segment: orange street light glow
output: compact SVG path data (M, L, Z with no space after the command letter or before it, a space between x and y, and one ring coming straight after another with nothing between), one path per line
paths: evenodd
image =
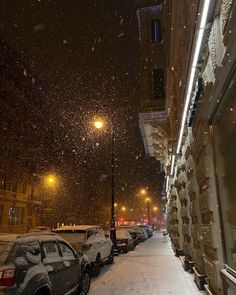
M98 120L98 119L94 121L94 127L97 129L102 129L104 126L104 122L102 120Z

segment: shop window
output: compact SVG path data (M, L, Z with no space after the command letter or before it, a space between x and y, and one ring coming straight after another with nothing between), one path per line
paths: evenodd
M18 207L10 207L9 211L8 222L9 225L21 225L23 224L24 216L24 208Z
M154 95L154 99L163 99L165 98L164 81L164 72L162 68L158 68L160 69L154 69L153 72L153 77Z
M161 42L161 29L160 20L156 19L151 21L151 27L152 43L154 43L155 44Z
M236 171L236 104L235 95L230 96L228 93L228 97L223 100L219 106L214 119L212 127L213 129L213 138L217 180L221 214L222 221L224 242L226 262L232 269L236 270L236 199L235 195L236 189L236 183L235 179Z

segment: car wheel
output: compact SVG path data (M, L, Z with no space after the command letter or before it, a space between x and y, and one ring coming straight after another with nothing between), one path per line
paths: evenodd
M114 260L114 248L112 247L110 255L107 261L107 264L113 264Z
M101 267L101 261L100 254L98 254L95 262L93 268L93 274L95 277L99 276Z
M90 287L91 282L91 278L88 270L85 270L82 277L82 281L81 286L80 286L77 294L80 295L84 295L88 294Z

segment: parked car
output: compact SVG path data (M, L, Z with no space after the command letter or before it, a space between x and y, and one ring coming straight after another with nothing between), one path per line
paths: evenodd
M139 227L145 229L148 235L148 238L151 238L153 235L153 230L151 226L149 225L139 225Z
M116 230L116 236L117 246L119 253L126 253L131 250L134 250L135 248L134 240L132 238L128 230L127 229L123 229L121 228Z
M147 231L143 228L142 227L138 227L141 232L143 241L144 241L148 239L148 235Z
M91 263L92 267L92 271L94 276L99 276L100 272L101 265L106 263L110 264L113 263L114 257L113 248L113 244L111 240L108 236L105 236L104 232L99 226L93 225L81 225L77 226L63 226L56 229L54 231L67 241L78 251L82 251L89 259Z
M133 238L134 244L136 247L141 241L142 243L142 234L138 227L123 225L121 225L120 228L124 229L124 228L128 230L132 238Z
M12 234L0 234L0 295L50 295L77 294L87 294L90 287L90 264L87 257L82 254L75 251L72 246L59 236L52 233L32 233L20 235Z

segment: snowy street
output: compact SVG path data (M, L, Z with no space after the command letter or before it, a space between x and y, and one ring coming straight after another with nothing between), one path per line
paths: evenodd
M155 233L154 236L143 243L139 244L134 251L131 251L127 254L122 254L115 258L115 263L110 266L104 266L99 277L94 279L93 278L89 295L125 295L164 295L168 294L181 295L195 295L206 294L198 290L193 280L193 275L184 271L179 258L175 257L169 242L163 241L162 237L160 233Z

